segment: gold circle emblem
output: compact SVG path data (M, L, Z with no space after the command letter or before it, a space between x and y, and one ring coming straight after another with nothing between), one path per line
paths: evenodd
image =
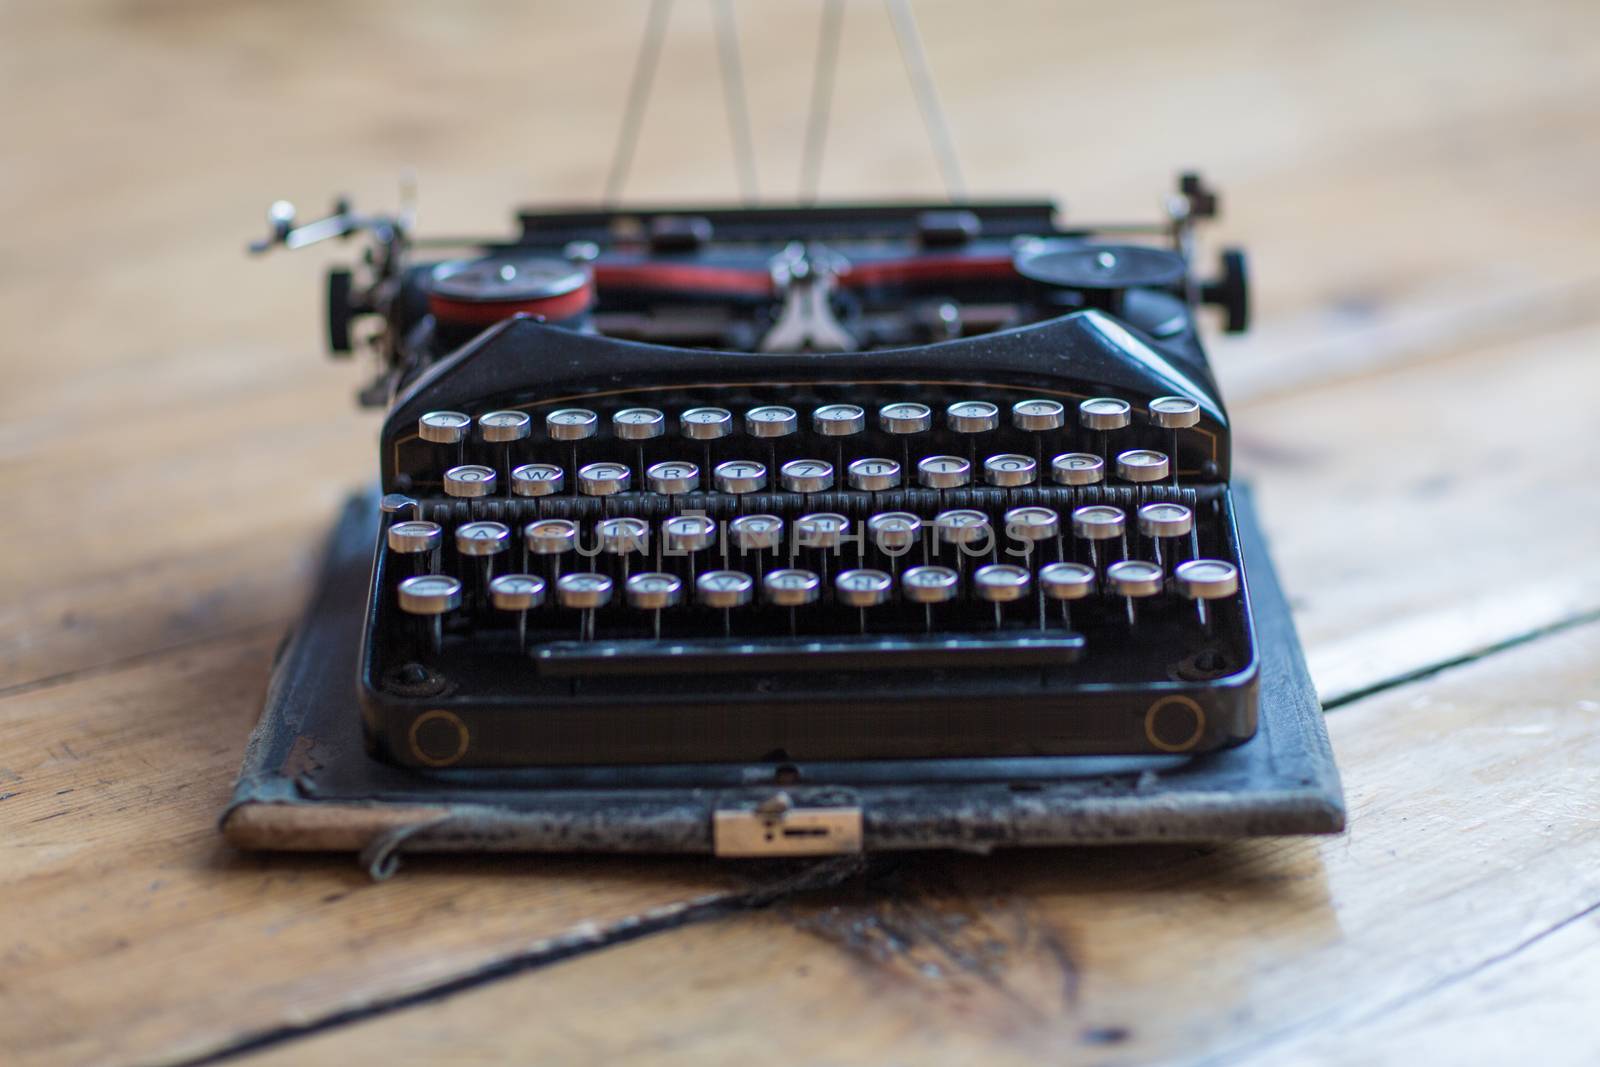
M1164 752L1178 753L1187 751L1199 743L1205 731L1206 717L1203 708L1192 698L1180 695L1171 695L1156 700L1147 710L1144 721L1146 737L1152 746ZM1157 717L1169 707L1187 709L1194 723L1192 733L1181 741L1176 743L1163 740L1156 731Z
M411 752L415 759L427 766L434 767L447 767L459 761L468 751L470 736L466 725L455 713L442 709L434 709L425 712L417 717L410 726L408 737ZM455 749L447 755L439 756L426 752L420 743L420 733L423 728L435 722L447 724L455 729L457 737Z

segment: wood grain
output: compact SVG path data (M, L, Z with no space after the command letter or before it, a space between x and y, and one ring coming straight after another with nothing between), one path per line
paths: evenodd
M0 731L7 740L0 770L0 823L5 826L0 882L7 902L0 920L0 1043L10 1063L100 1062L183 1058L261 1031L398 997L519 956L537 956L599 938L650 915L660 920L746 886L747 872L695 862L619 863L553 857L410 863L400 881L373 885L348 857L248 856L226 847L215 829L265 684L263 666L277 635L260 634L197 646L130 668L10 697L0 704Z
M1599 1047L1600 1027L1576 1008L1600 965L1594 915L1600 907L1600 730L1600 626L1590 626L1364 701L1331 717L1355 823L1343 838L1195 848L1042 851L977 858L930 856L891 864L845 890L791 899L760 915L727 919L585 956L500 984L296 1043L247 1063L339 1063L353 1056L485 1059L500 1049L540 1063L616 1062L987 1063L1289 1062L1293 1052L1310 1062L1372 1063L1423 1046L1437 1062L1496 1062L1472 1037L1486 1031L1500 1050L1530 1041L1567 1063ZM1451 1006L1503 1007L1520 1021L1561 1020L1560 1030L1501 1030L1486 1019L1457 1032L1441 1024ZM1542 975L1541 958L1561 968Z
M313 213L336 191L387 208L402 164L420 169L426 231L502 233L513 203L590 200L603 173L645 4L423 3L134 5L106 2L0 7L1 198L13 208L0 232L0 486L0 858L0 1046L18 1063L170 1062L327 1025L271 1054L284 1059L781 1059L829 1062L1194 1059L1237 1052L1265 1063L1524 1054L1549 1062L1592 1060L1595 872L1592 629L1544 639L1338 711L1333 724L1353 803L1353 832L1335 843L916 860L884 868L846 893L718 923L688 922L718 903L765 899L790 873L687 862L432 859L374 887L345 859L241 856L214 831L278 634L297 609L323 529L346 489L372 475L375 418L351 409L358 369L319 357L317 274L349 246L251 261L240 254L268 200L287 195ZM1214 350L1322 692L1339 699L1600 609L1593 477L1600 371L1596 369L1600 7L1574 2L1473 10L1452 3L972 4L916 4L974 191L1061 195L1076 218L1147 217L1178 167L1200 165L1224 190L1222 237L1252 250L1261 325ZM837 196L937 194L935 171L879 4L850 5L823 190ZM699 200L733 194L708 5L678 4L631 189L639 198ZM738 4L764 190L793 189L819 6ZM504 974L572 953L574 959L513 980ZM476 990L398 1010L457 985Z

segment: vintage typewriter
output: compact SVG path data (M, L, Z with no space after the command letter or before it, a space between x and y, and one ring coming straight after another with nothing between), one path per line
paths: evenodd
M1063 222L1049 202L682 210L525 211L512 237L431 242L414 237L405 218L361 216L342 203L330 217L301 225L283 208L264 247L367 233L373 242L359 271L333 270L327 286L328 344L337 355L370 348L379 370L361 399L386 410L379 445L380 491L362 505L370 569L351 670L369 759L415 776L390 791L414 803L428 788L524 790L525 810L546 813L560 789L665 790L666 806L697 796L718 816L716 850L734 854L861 847L861 801L851 786L941 786L946 806L922 810L922 836L883 829L881 844L972 843L988 831L948 830L985 781L1039 804L1021 784L1102 782L1100 799L1148 788L1151 769L1195 768L1256 736L1266 684L1292 690L1313 763L1327 752L1277 589L1267 635L1289 667L1266 667L1232 489L1229 421L1199 337L1203 308L1217 308L1223 330L1246 329L1250 298L1243 253L1228 249L1211 272L1196 265L1195 224L1216 213L1216 196L1191 173L1153 224L1094 226ZM852 817L793 821L774 847L774 822L811 785ZM1071 805L1038 842L1092 837ZM1273 827L1259 808L1223 834Z

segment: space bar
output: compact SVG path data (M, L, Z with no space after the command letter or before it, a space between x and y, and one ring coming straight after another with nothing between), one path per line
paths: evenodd
M961 669L1064 665L1077 661L1084 647L1084 638L1078 633L1038 634L1000 633L994 634L803 637L745 641L725 639L556 642L537 646L532 653L541 675L560 677L639 673L758 673L946 668Z

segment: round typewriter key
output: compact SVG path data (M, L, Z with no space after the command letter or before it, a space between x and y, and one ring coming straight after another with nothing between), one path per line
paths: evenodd
M1058 562L1049 564L1040 570L1039 577L1042 588L1051 599L1066 601L1086 598L1095 588L1095 571L1084 564L1073 562Z
M884 431L901 437L903 442L901 461L902 468L907 469L911 468L910 436L930 429L932 425L932 410L924 404L912 402L896 402L881 406L878 413L880 426Z
M1125 534L1125 517L1122 509L1109 505L1088 505L1074 510L1071 517L1073 534L1089 542L1091 564L1097 571L1101 564L1100 543L1108 541L1122 541ZM1126 555L1125 543L1122 547L1122 556Z
M497 474L491 467L469 464L452 467L444 473L443 487L446 494L454 498L467 499L476 499L492 495L496 488Z
M1013 602L1024 597L1032 579L1029 571L1022 567L1008 564L992 564L978 568L972 577L977 594L984 600L999 603Z
M795 523L796 536L799 547L835 549L841 545L845 533L849 527L849 521L845 516L833 513L814 513L801 516Z
M543 519L529 523L524 527L523 534L526 551L532 555L549 557L549 570L553 581L558 570L560 556L576 548L579 530L575 522L563 519Z
M999 424L999 410L996 405L985 401L959 401L949 405L946 409L946 421L950 429L958 433L973 434L995 430Z
M898 573L901 557L907 554L920 538L921 518L911 512L887 512L873 515L867 520L866 528L869 538L879 551L889 558L891 573ZM928 562L928 552L925 545L923 555L923 563Z
M600 520L595 527L601 550L609 554L625 557L635 553L644 553L648 551L649 526L644 520L633 517L620 517Z
M493 576L494 557L505 551L510 545L511 537L509 528L499 522L486 521L467 522L456 528L454 540L456 549L464 563L466 559L477 559L481 561L473 581L471 599L475 605L481 605L483 593Z
M1131 420L1131 406L1128 402L1115 398L1088 398L1079 404L1079 422L1085 429L1098 434L1098 447L1101 455L1110 458L1108 438L1110 433L1128 426Z
M1039 432L1057 429L1065 424L1065 409L1061 403L1052 399L1033 398L1017 402L1012 408L1012 422L1017 428L1032 432Z
M637 441L649 440L662 436L665 431L665 414L659 410L648 408L629 408L616 411L612 416L613 435L620 440Z
M882 604L889 599L892 588L892 579L887 573L872 569L854 569L841 572L835 580L835 598L841 605L858 608L858 628L861 633L866 633L866 612L868 608Z
M1174 573L1180 593L1186 597L1199 600L1222 599L1236 594L1239 589L1239 577L1237 568L1229 562L1210 559L1194 559L1178 565Z
M977 569L973 576L974 591L979 598L993 604L995 629L1001 629L1003 625L1003 605L1021 600L1027 595L1031 582L1031 573L1023 567L1006 564L990 564Z
M543 603L546 585L541 578L523 574L508 574L495 577L489 584L490 597L494 606L499 610L524 612Z
M574 572L561 575L557 583L558 598L563 607L583 609L592 609L604 606L610 602L614 585L608 576L592 572Z
M851 404L828 404L816 408L812 415L812 428L817 433L826 436L848 436L860 433L865 429L865 412L861 407Z
M764 405L747 410L744 419L744 431L751 436L761 438L774 438L786 436L796 432L798 428L798 415L794 409L778 405Z
M1109 587L1117 594L1130 598L1140 598L1158 595L1162 591L1164 574L1161 567L1149 561L1130 559L1111 563L1106 570L1106 576Z
M581 610L580 637L584 640L592 640L594 635L594 611L612 601L613 583L608 576L592 572L576 572L561 575L556 584L557 598L562 607Z
M907 570L901 578L901 586L904 597L909 601L923 605L925 631L931 633L933 629L933 606L954 599L959 591L959 574L951 568L936 565L914 567Z
M728 436L732 431L732 414L724 409L712 407L700 407L686 410L679 415L681 436L695 440L708 441L719 439Z
M778 516L766 514L741 515L729 523L729 538L741 552L772 550L778 548L782 541L783 521Z
M575 523L564 519L544 519L529 523L524 529L525 542L530 552L540 555L559 555L571 550L576 546L578 529Z
M694 491L699 485L699 469L695 463L674 460L657 463L649 467L646 473L647 484L650 491L666 495L677 495Z
M968 461L959 457L946 455L925 457L917 462L918 482L925 488L938 489L956 488L967 484L970 479L971 465Z
M484 442L505 444L526 439L531 434L531 417L524 412L507 410L490 412L480 416L478 422L481 435Z
M707 516L699 515L672 516L663 522L662 527L665 544L670 551L679 554L696 552L714 544L716 540L716 523Z
M394 572L402 576L420 575L435 570L436 554L442 543L442 529L437 523L420 520L394 521L385 532L387 548L402 559L395 560Z
M462 606L462 585L456 578L443 575L425 575L405 579L398 585L398 605L403 612L411 615L427 617L429 621L427 628L429 651L435 656L441 651L443 636L443 615Z
M767 470L763 464L748 460L732 460L718 464L714 470L714 484L717 490L727 493L740 495L759 491L766 487L767 479Z
M1125 481L1136 483L1145 483L1161 481L1167 478L1169 473L1169 463L1166 455L1152 450L1137 449L1122 452L1117 456L1116 465L1118 477Z
M1135 600L1160 594L1163 587L1163 570L1159 565L1143 560L1122 560L1109 565L1106 570L1107 583L1111 591L1124 598L1130 627L1136 623Z
M434 552L442 543L442 531L440 526L433 522L417 520L410 520L393 523L386 532L387 547L395 553L414 555Z
M902 592L906 599L914 603L925 604L943 603L955 598L959 591L959 575L954 569L935 565L914 567L907 570L901 580Z
M1185 397L1168 396L1156 398L1150 402L1149 408L1152 419L1158 426L1170 429L1188 428L1198 424L1200 420L1200 406L1195 400Z
M1059 602L1062 626L1067 627L1071 626L1069 602L1087 597L1095 589L1095 570L1084 564L1073 562L1056 562L1041 568L1039 574L1040 591L1042 596ZM1041 628L1043 625L1043 607L1041 603Z
M542 579L526 574L514 574L495 577L489 582L489 597L495 609L517 613L517 646L520 653L526 648L527 611L543 603L546 585Z
M826 461L811 459L796 459L783 464L780 470L781 483L787 491L802 493L814 493L828 490L832 487L834 480L834 466Z
M687 557L689 573L692 582L697 567L696 553L715 545L717 538L717 524L707 516L701 515L672 516L662 522L663 542L667 554Z
M938 542L957 546L962 554L974 556L991 554L995 548L992 528L987 515L983 512L971 509L955 509L941 512L934 517L933 524Z
M712 570L699 575L695 583L698 600L705 606L722 610L724 637L731 636L731 609L748 604L752 599L754 584L753 578L740 571L726 570Z
M1150 538L1154 551L1154 563L1162 563L1162 543L1164 539L1188 536L1193 529L1193 512L1184 505L1167 502L1156 502L1139 506L1137 513L1137 523L1140 533Z
M1018 487L1032 484L1037 476L1038 463L1031 457L1019 454L1003 454L988 457L983 463L984 479L987 484L1000 487Z
M484 521L463 523L455 530L455 546L460 555L474 557L490 557L507 549L510 544L510 530L500 522Z
M614 412L612 416L613 435L619 440L636 442L636 468L642 476L646 473L644 441L662 436L665 432L665 415L660 410L649 408L626 408Z
M398 602L401 610L409 614L438 616L461 607L462 584L453 577L442 575L426 575L406 579L398 585Z
M420 417L418 425L418 435L422 440L438 444L458 444L463 441L472 423L471 417L464 413L452 411L436 411L427 413Z
M1144 504L1137 510L1137 519L1140 532L1152 538L1163 538L1185 536L1193 529L1193 514L1189 508L1180 504L1165 502Z
M564 472L560 467L542 463L531 463L518 466L512 470L510 484L514 495L524 497L538 497L560 493L564 487Z
M867 491L880 491L890 489L900 485L901 465L897 461L885 458L872 457L852 460L847 469L847 480L852 488Z
M819 598L822 582L817 574L808 570L796 568L785 568L766 573L762 579L763 594L767 602L775 606L788 608L789 628L792 637L797 631L797 608L814 602Z
M682 582L674 575L662 572L647 572L630 576L625 583L625 594L630 608L652 612L653 636L659 641L661 634L661 611L680 603L682 595Z
M795 547L802 550L812 550L817 553L822 582L826 583L829 569L828 559L837 553L850 527L849 521L845 516L834 513L811 513L798 518L794 523Z
M1124 400L1103 397L1086 399L1079 404L1079 420L1081 425L1088 429L1098 431L1108 431L1120 429L1128 426L1131 420L1131 405Z
M1042 398L1030 398L1015 403L1011 410L1011 419L1014 426L1021 430L1036 434L1036 456L1041 465L1044 457L1044 434L1062 427L1065 422L1065 408L1059 401Z
M1058 559L1062 554L1059 538L1061 530L1059 517L1055 511L1046 507L1028 506L1008 510L1003 517L1007 537L1022 544L1021 555L1032 557L1037 543L1056 540ZM1019 554L1014 549L1009 554Z
M1094 541L1106 540L1120 538L1125 531L1125 518L1122 509L1109 505L1089 505L1075 509L1072 513L1072 521L1073 531L1076 536Z
M816 602L820 594L821 583L818 575L811 571L797 568L786 568L767 572L762 579L762 587L765 598L770 604L791 608Z
M1197 425L1201 417L1199 403L1191 398L1176 396L1157 397L1150 402L1149 409L1152 420L1155 424L1170 431L1169 455L1171 459L1173 485L1178 483L1179 444L1179 430Z
M646 572L631 576L625 584L625 592L628 603L633 608L658 612L663 609L678 605L682 596L682 582L674 575L663 572Z
M1207 602L1232 597L1239 592L1239 571L1232 563L1210 559L1195 559L1179 564L1174 571L1174 584L1181 595L1196 602L1199 619L1209 632L1211 623Z
M903 435L919 433L930 429L932 424L932 416L930 408L923 404L911 402L896 402L882 406L878 411L880 425L886 432Z
M921 521L917 515L909 512L887 512L872 515L867 521L866 525L869 536L879 550L892 557L903 555L919 540Z
M578 472L578 488L582 494L592 496L608 496L623 492L629 488L631 473L627 466L612 462L599 462L583 466Z
M589 439L595 435L598 424L598 416L592 410L577 408L568 408L549 412L544 419L548 436L553 440L568 442L574 442Z
M1051 462L1051 479L1058 484L1073 486L1092 485L1102 481L1104 470L1104 462L1099 456L1089 453L1066 453L1053 458Z

